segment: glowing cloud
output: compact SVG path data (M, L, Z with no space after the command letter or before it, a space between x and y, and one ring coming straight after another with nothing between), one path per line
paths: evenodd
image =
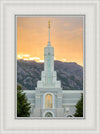
M66 62L66 59L62 59L63 62Z
M22 56L24 57L30 57L30 55L26 54L24 55Z
M22 59L23 57L19 55L17 55L17 59Z
M24 58L23 60L28 60L28 58Z
M40 60L39 62L44 62L44 60Z
M54 56L54 60L57 60L56 56L55 58Z

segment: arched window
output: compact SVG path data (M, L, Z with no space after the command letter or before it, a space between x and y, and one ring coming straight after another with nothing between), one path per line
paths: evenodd
M47 112L45 115L45 117L53 117L53 116L51 112Z
M72 115L68 115L67 117L72 117Z
M45 108L52 108L52 95L51 94L47 94L45 97Z

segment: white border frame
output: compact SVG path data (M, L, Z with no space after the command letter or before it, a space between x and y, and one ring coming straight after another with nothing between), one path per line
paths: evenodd
M1 39L0 48L1 54L0 58L1 62L0 70L1 75L0 84L1 89L0 92L0 104L1 108L0 113L0 126L1 134L21 134L46 133L50 133L48 134L54 133L63 134L61 133L72 134L100 134L100 90L99 92L100 84L100 48L99 46L100 42L100 38L99 40L100 32L100 19L99 15L100 11L100 1L98 0L78 0L46 1L40 1L30 0L28 1L24 0L18 1L20 0L1 0L0 6L1 12L1 25L0 23L1 29L0 33L1 35ZM70 14L82 14L86 15L86 55L85 60L86 58L86 71L85 69L86 75L85 85L86 105L86 119L84 120L62 120L29 120L21 119L23 120L18 120L14 118L14 107L14 102L15 74L15 64L14 66L15 60L15 45L14 47L15 41L14 16L17 14L24 15L28 14L33 15L38 15L47 14L45 15L54 14L64 15Z

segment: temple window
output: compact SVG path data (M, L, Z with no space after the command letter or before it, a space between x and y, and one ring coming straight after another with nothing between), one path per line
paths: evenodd
M47 94L45 97L45 108L52 108L52 95L51 94Z

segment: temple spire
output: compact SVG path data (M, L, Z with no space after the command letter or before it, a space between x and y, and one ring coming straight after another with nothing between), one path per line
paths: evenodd
M49 42L50 40L50 20L48 21L49 33Z
M49 33L49 37L48 46L51 46L50 41L50 19L48 22Z

